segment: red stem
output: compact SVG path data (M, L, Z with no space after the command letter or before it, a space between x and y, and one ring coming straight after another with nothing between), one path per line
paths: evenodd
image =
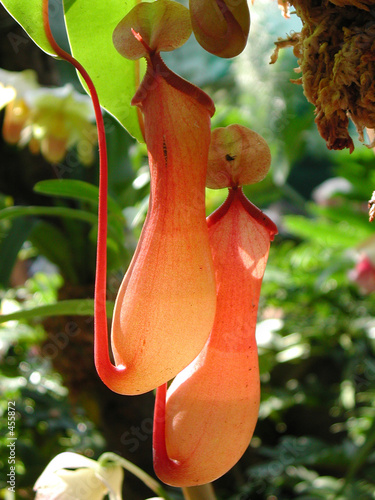
M126 371L125 367L117 367L112 364L109 354L106 305L107 242L107 203L108 173L107 150L104 123L98 96L94 85L90 77L82 65L68 53L59 46L54 38L50 27L48 9L48 0L42 0L42 11L44 31L49 42L56 55L71 63L81 75L88 87L94 108L98 134L99 158L99 187L98 220L97 259L95 285L94 338L95 336L94 349L95 364L99 376L106 385L116 392L120 392L119 375Z
M165 432L166 416L165 412L166 410L166 406L167 384L164 384L157 388L155 401L154 414L153 437L153 463L156 476L159 470L164 472L169 468L171 472L167 475L173 475L173 473L177 473L183 466L182 464L169 458L166 446Z

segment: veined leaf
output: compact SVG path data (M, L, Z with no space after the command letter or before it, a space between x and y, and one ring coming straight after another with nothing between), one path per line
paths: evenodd
M16 320L25 320L42 317L63 316L67 315L86 316L92 316L94 313L94 299L73 299L71 300L65 300L54 303L21 310L0 316L0 323ZM107 301L106 305L108 317L112 317L114 303L110 301Z
M139 62L130 61L121 56L116 50L112 42L112 34L116 26L138 1L130 0L126 2L122 0L113 0L106 2L99 0L64 0L65 16L69 40L73 56L82 64L92 79L98 93L101 105L110 113L139 141L144 142L138 120L137 109L131 106L130 102L138 87L137 74Z
M23 28L33 40L42 50L51 55L56 55L49 42L45 34L43 25L42 8L43 0L2 0L1 2L5 8L9 13Z

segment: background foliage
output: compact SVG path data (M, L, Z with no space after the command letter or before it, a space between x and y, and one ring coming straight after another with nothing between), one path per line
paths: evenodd
M272 246L262 292L257 333L262 386L260 417L252 443L239 464L214 484L219 500L359 499L375 498L375 404L375 294L365 293L349 278L359 253L359 246L372 237L373 228L367 221L367 201L375 184L374 153L357 142L355 153L329 152L316 130L311 106L306 102L301 88L290 83L296 61L290 52L283 53L275 66L268 65L274 39L293 29L298 30L298 20L284 20L271 0L252 6L252 29L248 47L235 61L218 60L202 51L193 41L165 58L176 71L205 88L215 100L217 109L212 125L222 126L235 122L251 127L268 139L273 155L272 172L261 184L246 188L246 195L275 220L280 232ZM2 142L0 178L0 285L2 321L0 346L1 434L0 463L6 467L7 400L17 401L17 498L32 498L32 485L50 459L63 450L73 450L95 458L104 450L118 452L152 474L151 458L152 394L130 399L112 394L98 381L92 363L92 299L95 260L97 164L82 166L73 154L57 165L49 165L43 158ZM147 206L149 182L145 147L134 142L114 119L106 115L110 159L109 302L113 300L134 249ZM40 53L5 13L1 12L1 67L15 71L31 66L38 70L41 82L56 85L69 81L80 88L74 72L63 63L51 62ZM326 179L335 177L345 178L351 190L317 203L313 190ZM126 475L124 499L139 500L150 496L139 482ZM207 213L219 205L226 193L207 192ZM32 311L11 316L6 315L25 308ZM6 495L5 481L1 482L1 497ZM23 51L31 50L31 57L24 58ZM171 493L180 499L178 490Z

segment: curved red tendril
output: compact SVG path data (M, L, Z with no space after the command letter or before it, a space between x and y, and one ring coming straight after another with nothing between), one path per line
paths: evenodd
M56 55L71 63L81 75L88 87L94 108L98 134L99 158L99 186L98 219L97 260L95 283L95 294L94 301L95 305L94 320L94 354L96 369L103 382L115 392L120 392L119 375L126 371L126 367L117 367L112 364L109 354L106 305L106 279L107 257L107 205L108 171L107 150L104 123L98 96L94 85L88 73L78 61L60 47L55 40L50 27L48 9L49 0L42 0L43 27L47 38Z

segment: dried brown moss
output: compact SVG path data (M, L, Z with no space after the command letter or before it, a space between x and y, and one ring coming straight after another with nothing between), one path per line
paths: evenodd
M363 142L363 128L375 128L375 0L291 0L287 2L279 0L279 4L287 9L288 5L294 7L303 24L301 33L291 35L286 39L279 39L276 43L276 49L270 63L276 61L279 49L285 46L293 46L302 76L294 83L302 83L306 98L315 105L316 121L320 134L326 141L328 149L354 149L353 141L348 132L349 118L353 121Z
M342 7L349 6L353 6L361 9L365 9L369 10L368 7L375 4L373 0L330 0L330 2L338 6Z

